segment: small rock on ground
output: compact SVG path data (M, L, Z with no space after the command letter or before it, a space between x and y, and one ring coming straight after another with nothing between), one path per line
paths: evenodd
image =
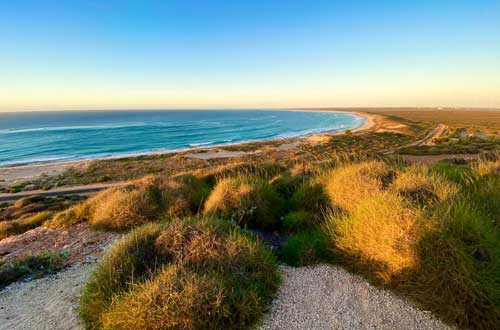
M274 301L270 311L265 317L259 330L329 329L346 329L367 330L378 329L417 330L424 329L451 330L451 328L441 322L428 312L420 311L408 302L387 291L374 287L361 278L351 274L339 267L327 265L320 265L311 267L294 268L282 265L283 282L278 295Z

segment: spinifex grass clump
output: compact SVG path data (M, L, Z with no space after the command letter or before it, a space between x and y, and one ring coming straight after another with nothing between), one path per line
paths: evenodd
M352 264L360 268L367 267L380 279L387 281L398 275L401 271L416 265L415 248L418 223L418 212L407 208L402 198L395 194L380 192L358 201L357 205L351 212L344 215L332 214L325 228L336 251Z
M280 217L283 212L284 202L272 185L263 179L252 175L237 175L239 176L223 178L219 181L206 201L204 211L206 214L218 216L233 220L239 224L253 228L269 230L278 227L280 223Z
M191 175L186 175L172 178L150 176L132 182L124 186L110 188L97 194L86 201L56 215L47 225L53 227L68 226L83 221L87 221L93 226L97 228L116 230L126 229L152 221L157 220L165 216L171 218L189 215L197 213L209 191L208 186L201 180Z
M279 278L273 256L260 242L244 233L233 224L211 219L186 219L173 221L165 225L148 225L132 232L115 245L99 267L84 291L81 303L80 312L88 329L245 329L254 325L266 308L279 284Z
M397 193L416 206L427 207L435 205L437 203L445 201L458 193L459 189L456 185L436 174L431 172L426 167L417 167L413 166L397 172L396 177L391 185L389 190Z
M433 311L444 320L463 328L482 329L500 328L500 234L491 216L496 213L494 208L482 206L488 199L482 193L485 186L489 196L499 196L500 186L477 184L482 180L493 180L492 174L483 175L459 190L458 186L424 169L410 168L396 171L390 183L384 184L380 169L383 165L362 163L344 166L325 182L333 204L337 201L342 207L342 212L332 212L329 219L323 227L332 250L346 266L411 298L425 309ZM351 182L349 191L337 185ZM374 168L374 173L370 173L370 168Z
M348 211L355 209L359 201L376 194L386 185L389 183L392 177L391 172L385 163L378 161L365 161L360 163L348 164L342 164L332 170L323 172L317 180L323 183L325 189L333 208Z
M51 218L52 212L47 211L43 211L29 216L14 220L0 221L0 240L11 235L15 235L23 233L31 229L38 227L46 221Z
M229 164L206 170L199 171L198 176L199 176L212 187L217 184L217 182L224 178L240 176L251 176L268 181L285 172L286 168L280 165L273 163L267 163L257 164L245 162L243 163Z

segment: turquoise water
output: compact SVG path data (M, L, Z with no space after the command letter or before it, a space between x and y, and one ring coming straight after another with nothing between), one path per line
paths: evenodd
M262 110L240 110L236 111L222 110L166 110L164 111L100 111L5 113L0 114L0 165L7 165L51 161L73 160L137 154L161 151L171 151L259 140L294 137L329 131L340 131L363 126L364 118L350 113Z

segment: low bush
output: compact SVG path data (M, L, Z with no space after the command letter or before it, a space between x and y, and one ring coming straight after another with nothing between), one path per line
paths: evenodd
M466 164L455 164L451 162L446 162L442 161L430 166L429 170L433 173L435 173L447 179L448 180L457 184L464 185L469 182L472 175L472 171L470 167Z
M14 220L2 221L0 223L0 240L9 236L13 235L17 235L40 226L41 225L52 217L52 212L45 211L23 218Z
M285 263L296 267L310 265L325 261L331 261L332 256L328 244L327 238L322 231L317 230L302 232L290 236L284 244L282 250L282 258Z
M36 278L55 272L63 267L68 256L66 253L57 253L45 252L38 255L33 255L25 257L12 261L5 262L0 260L0 289L13 282L27 278Z
M312 230L316 225L317 227L318 222L314 216L314 215L308 212L304 211L294 211L289 213L284 217L283 222L283 227L287 232L292 233L296 233L305 230Z
M121 187L111 188L88 200L90 213L88 219L89 223L94 227L99 228L116 230L130 228L147 222L152 220L160 214L160 206L157 199L154 195L154 188L137 188L133 187Z
M87 220L89 215L89 211L88 210L89 206L88 201L75 205L63 211L57 213L49 220L44 223L44 226L50 228L59 228L68 227Z
M302 186L307 179L305 176L301 175L293 176L288 173L284 173L273 179L271 183L276 190L280 196L286 200L290 199L295 192Z
M312 181L308 181L301 186L290 198L290 206L292 210L299 211L303 211L307 212L311 214L319 221L323 218L324 214L330 207L329 199L322 184Z
M274 259L270 251L254 238L246 234L230 223L211 219L171 220L168 224L140 228L127 236L111 250L84 290L80 311L88 329L243 329L252 327L266 309L279 284L279 277Z
M204 213L210 215L230 219L241 225L251 228L267 230L277 228L280 224L280 218L284 209L284 201L278 194L272 185L260 178L249 175L242 175L235 177L225 178L219 181L209 196L205 204Z

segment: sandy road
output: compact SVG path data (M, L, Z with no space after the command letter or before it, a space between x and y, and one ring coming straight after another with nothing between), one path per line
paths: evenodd
M57 188L48 191L42 190L27 191L16 193L4 193L0 194L0 202L5 203L11 203L17 201L18 199L34 195L40 195L48 197L60 196L69 195L89 195L99 191L105 189L115 186L123 185L125 182L113 182L115 183L100 184L96 184L77 186L73 186Z
M447 126L443 124L439 124L434 128L422 139L416 141L407 145L408 146L415 146L428 145L432 143L432 140L436 139L442 136L442 135L445 131L447 128Z

